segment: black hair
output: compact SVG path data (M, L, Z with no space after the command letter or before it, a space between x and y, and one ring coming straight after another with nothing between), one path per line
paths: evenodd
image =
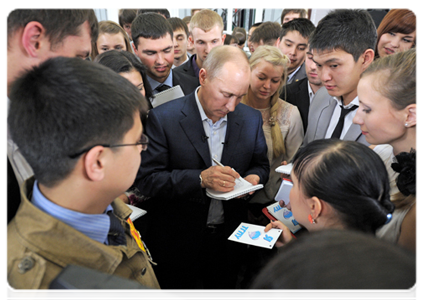
M67 36L75 36L79 34L81 25L87 21L88 21L91 32L90 31L92 43L96 41L98 37L98 24L96 16L92 9L88 9L84 10L80 9L65 9L61 10L55 9L18 9L13 11L9 14L7 22L8 30L8 38L12 36L17 29L25 27L30 21L37 21L44 26L52 48L63 41Z
M137 14L152 13L157 13L163 16L167 19L171 18L170 17L170 13L168 9L138 9Z
M111 69L117 73L125 73L130 72L134 70L138 71L141 75L144 84L145 94L149 108L152 109L151 102L147 100L152 98L153 98L153 91L149 82L147 78L147 70L146 68L133 53L126 51L111 50L103 53L97 56L93 61L103 65Z
M98 144L116 144L121 142L125 135L133 126L135 113L139 110L141 118L146 118L147 106L145 101L137 88L123 77L104 66L77 58L57 57L45 61L40 65L31 69L12 84L10 95L10 106L8 118L8 126L12 138L31 167L37 180L45 186L52 187L67 177L72 171L78 160L69 157L84 148Z
M329 229L309 233L279 248L278 253L260 272L251 286L252 289L410 289L416 284L416 260L414 255L399 246L367 234L346 230L337 230Z
M309 39L310 49L320 51L340 49L352 55L355 61L357 62L360 56L368 49L376 50L375 49L377 38L376 26L370 14L366 10L358 9L342 9L332 11L320 20L315 30Z
M389 214L393 213L394 205L390 200L390 190L389 177L385 165L379 156L368 147L355 141L347 141L336 139L323 139L314 141L299 149L293 159L293 173L297 177L299 186L306 197L310 198L314 196L330 204L336 211L340 220L348 228L374 234L376 230L387 222Z
M283 23L283 20L286 15L290 13L298 13L300 16L300 18L306 18L307 16L307 10L305 9L284 9L281 14L281 23Z
M173 31L172 27L168 21L157 13L148 13L138 14L134 20L131 25L131 32L134 44L137 48L139 42L138 39L140 37L148 39L157 39L161 38L165 36L169 33L173 42Z
M310 35L312 34L316 27L314 25L309 19L303 18L297 18L283 24L282 27L280 34L280 38L282 39L288 32L294 31L298 31L301 35L304 38L309 39Z
M185 22L181 19L177 17L173 17L166 20L169 22L172 27L173 31L180 29L184 30L188 38L189 36L189 31L188 27Z
M278 22L274 22L269 21L265 22L264 22L259 26L254 31L251 36L250 41L250 42L255 43L260 43L262 40L264 44L268 44L269 45L273 43L280 37L281 26Z
M257 22L253 24L250 26L250 28L255 27L261 26L260 25L264 22Z
M119 22L120 26L124 27L125 24L131 24L135 18L137 14L137 10L135 9L120 9L119 12L118 19L119 17Z

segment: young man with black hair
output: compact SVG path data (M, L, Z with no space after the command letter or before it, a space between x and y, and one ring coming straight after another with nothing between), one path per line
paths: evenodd
M8 91L10 85L21 73L51 57L60 56L77 57L88 60L91 52L91 44L97 40L98 32L98 22L93 10L65 9L61 10L18 9L10 12L7 21L7 81ZM19 188L25 180L33 175L33 171L20 152L17 146L8 134L7 154L8 158L8 222L12 219L19 205L19 201L14 200L20 196Z
M287 23L288 22L294 19L299 18L307 18L307 14L308 14L306 9L285 9L282 11L281 18L281 24Z
M131 30L133 39L133 48L135 53L146 67L149 82L155 94L175 86L179 85L185 95L193 92L198 85L194 78L183 73L172 69L174 58L173 31L172 27L168 21L160 15L156 13L145 13L137 15L131 26Z
M188 61L188 57L187 52L189 32L188 28L185 22L180 19L181 18L173 17L168 19L168 21L171 25L173 29L174 53L174 59L173 68L179 66Z
M290 60L290 64L288 68L288 75L287 82L288 84L298 79L306 78L305 68L304 64L309 38L315 28L314 24L310 20L303 18L297 18L283 24L280 33L280 42L278 46L282 53L288 56Z
M309 114L307 131L304 140L304 145L316 139L331 138L337 138L356 141L368 145L359 125L351 123L354 117L359 104L357 93L357 86L361 75L372 62L374 58L377 35L376 29L373 19L367 11L363 10L342 9L332 11L320 21L310 39L309 47L317 67L317 73L325 88L318 89L310 108L313 113Z
M133 183L141 161L140 151L147 148L148 139L143 133L142 120L146 118L148 104L136 87L123 77L102 65L73 58L58 57L46 61L15 81L10 90L10 109L8 124L13 139L34 171L34 176L23 184L21 205L15 217L8 225L8 282L13 288L32 289L47 289L52 281L67 265L77 265L134 280L147 287L160 288L144 246L129 217L132 211L118 197Z
M258 46L263 45L268 45L278 47L280 41L280 37L281 25L276 22L267 21L258 26L253 32L249 41L252 44L250 49L253 53Z

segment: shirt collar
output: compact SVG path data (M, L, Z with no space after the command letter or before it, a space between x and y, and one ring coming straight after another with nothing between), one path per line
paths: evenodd
M38 181L34 182L32 197L31 201L34 206L62 222L84 234L90 238L101 243L107 243L107 237L110 226L110 219L106 212L113 210L111 205L108 206L103 214L86 214L70 210L56 204L46 198L41 192L38 187Z
M353 107L351 106L355 105L359 106L359 100L357 95L348 105L344 106L343 103L342 98L340 97L332 97L337 101L338 105L339 105L347 109Z
M293 76L297 73L300 68L301 68L302 64L296 69L296 70L289 75L288 76L288 82L290 82Z
M147 76L147 79L151 86L152 90L154 90L160 85L165 84L169 86L169 87L173 87L173 76L172 69L171 69L169 74L165 81L162 83L159 82L153 79L149 76Z
M204 110L198 97L198 90L202 87L200 86L198 87L197 87L194 94L195 94L195 98L196 100L197 106L199 110L201 118L202 121L206 121L209 123L211 122L212 124L212 120L211 119L207 117ZM225 121L227 121L227 115L218 120L219 123Z

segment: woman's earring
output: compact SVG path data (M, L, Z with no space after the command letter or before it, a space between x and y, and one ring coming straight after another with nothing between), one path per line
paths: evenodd
M408 123L405 123L405 127L408 127Z
M311 224L315 224L316 223L314 219L312 218L311 214L309 214L308 219Z

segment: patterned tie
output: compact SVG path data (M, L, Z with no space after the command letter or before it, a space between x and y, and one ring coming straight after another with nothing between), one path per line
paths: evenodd
M341 104L341 112L339 120L335 128L331 137L332 138L340 138L344 125L345 117L349 112L353 111L359 107L357 105L353 105L353 106L347 109L348 108L344 108Z
M166 90L170 88L170 86L163 84L159 85L161 86L156 87L156 88L155 90L160 93L161 92Z
M118 218L114 215L113 211L106 212L109 216L110 220L110 227L108 235L108 239L109 245L126 245L126 239L124 229L121 223Z

